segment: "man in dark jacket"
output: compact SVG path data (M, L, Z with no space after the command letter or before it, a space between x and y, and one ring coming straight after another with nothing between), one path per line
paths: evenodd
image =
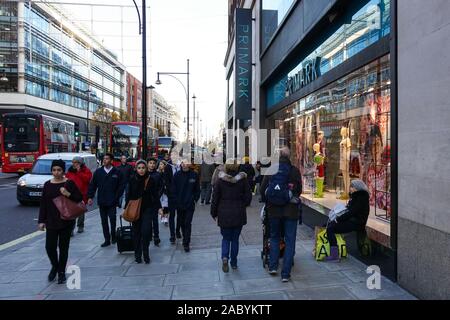
M299 215L299 208L300 204L299 198L302 191L302 184L300 171L296 167L292 165L289 159L290 155L290 151L286 146L280 150L279 170L277 174L273 176L264 176L261 187L261 195L266 205L266 209L268 214L270 226L270 248L269 271L270 275L276 275L278 267L280 248L281 229L284 227L284 237L286 245L281 276L283 282L289 281L295 250L297 226ZM287 203L281 205L272 203L270 199L266 196L266 192L271 186L271 181L275 176L279 174L282 168L287 168L288 172L286 184L291 196ZM283 189L283 186L278 186L279 189Z
M158 198L153 201L158 204L158 208L153 208L152 215L152 224L150 229L153 234L153 238L155 246L159 246L161 241L159 235L158 211L161 207L160 198L163 192L163 188L164 184L162 180L163 178L157 170L157 159L154 158L150 158L147 163L148 172L151 179L150 183L153 184L155 189L157 190Z
M174 196L172 193L172 186L171 188L173 177L179 169L176 164L173 163L170 157L169 153L164 153L164 160L166 164L163 176L164 184L166 188L167 192L168 200L169 218L170 240L171 244L175 244L176 240L175 236L181 240L181 234L180 230L181 226L179 222L179 216L177 216L176 223L175 225L176 209L174 206Z
M124 192L120 198L119 203L119 207L121 207L124 197L126 197L126 193L128 192L128 186L130 178L134 170L132 165L131 167L131 165L127 163L127 158L124 154L121 157L121 163L117 168L120 172L124 181L125 186L124 191Z
M172 198L174 208L176 208L180 223L183 239L183 245L186 252L190 252L191 225L195 208L195 204L199 201L200 193L199 178L197 173L190 169L190 165L184 160L181 164L181 170L176 173L173 178L171 189Z
M119 200L124 190L124 180L119 170L112 166L113 155L108 153L103 157L103 166L95 171L88 190L88 204L92 205L96 193L98 190L97 201L99 207L105 241L101 246L106 247L112 243L116 243L115 233L116 227L116 209L119 204ZM111 232L108 223L108 217L110 222Z
M213 173L214 175L215 168L214 164L207 164L203 159L203 161L200 168L200 173L201 195L201 204L204 204L209 205L211 200L212 185L211 184Z
M250 161L249 157L244 157L243 160L244 160L244 164L241 164L239 170L241 172L242 172L246 173L248 182L249 182L250 188L253 194L254 191L255 183L254 179L256 174L254 168L250 162Z

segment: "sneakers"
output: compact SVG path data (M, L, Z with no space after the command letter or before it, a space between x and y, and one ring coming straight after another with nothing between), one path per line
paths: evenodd
M79 234L84 232L84 228L83 227L79 227L77 233L79 233Z
M290 281L290 277L282 277L282 282L285 283Z
M101 245L102 248L107 247L111 245L111 243L107 241L106 241L102 244Z
M276 275L277 274L277 270L273 269L269 271L269 274L272 275Z
M230 267L234 270L237 270L238 268L238 266L237 265L233 265Z
M224 273L228 273L229 271L228 259L227 258L223 258L222 261L222 270Z

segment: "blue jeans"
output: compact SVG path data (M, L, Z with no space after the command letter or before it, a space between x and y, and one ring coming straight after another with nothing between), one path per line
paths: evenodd
M221 233L223 237L222 242L222 259L225 258L230 259L230 246L231 248L231 266L237 266L237 258L239 250L239 238L243 227L237 227L235 228L221 228Z
M269 270L277 270L278 266L280 251L280 243L281 233L280 233L282 225L284 226L284 237L286 246L285 249L283 262L283 266L281 274L282 278L289 278L293 262L293 258L295 253L295 249L297 228L297 219L275 218L269 218L270 226L270 249Z

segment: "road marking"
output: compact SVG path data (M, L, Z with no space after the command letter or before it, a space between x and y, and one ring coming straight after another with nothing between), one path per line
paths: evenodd
M0 252L26 241L34 238L40 235L45 234L45 231L37 231L30 234L26 235L22 237L7 243L0 245ZM99 209L98 208L87 212L86 214L86 218L92 216L97 210L97 213Z
M5 244L1 245L0 246L0 252L26 241L34 238L40 235L45 234L45 231L37 231L33 233L32 233L17 239Z

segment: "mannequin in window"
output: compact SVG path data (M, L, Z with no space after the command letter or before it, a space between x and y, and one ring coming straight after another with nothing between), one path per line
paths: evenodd
M349 174L350 163L351 145L352 147L351 141L349 137L349 129L346 127L341 127L341 135L342 139L340 143L340 170L342 174L344 183L344 189L342 194L340 198L342 200L348 200L349 198L350 175Z
M324 157L322 153L321 154L320 145L321 144L317 143L313 145L313 148L315 153L314 158L314 163L316 167L316 176L315 180L316 186L316 191L314 195L314 197L318 198L322 198L324 197L323 193L324 185L324 175L325 171L324 164Z
M325 142L324 131L318 131L318 140L317 142L320 146L320 153L325 157L326 157L325 148Z

